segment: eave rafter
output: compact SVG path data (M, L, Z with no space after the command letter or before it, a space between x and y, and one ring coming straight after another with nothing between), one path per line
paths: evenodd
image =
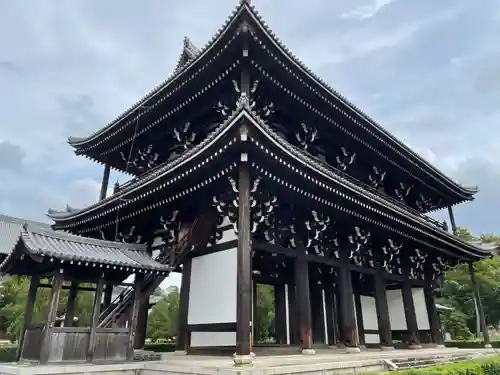
M369 216L360 215L359 210L347 212L345 208L336 203L314 195L297 187L307 197L325 205L395 232L399 235L445 252L442 248L429 243L382 222L393 221L415 233L419 233L446 247L450 247L464 254L465 257L479 258L487 256L487 252L464 242L438 228L434 227L417 216L365 190L336 174L330 169L321 165L300 150L289 144L274 133L253 109L253 102L243 94L238 101L236 108L226 121L203 142L193 149L186 152L173 162L169 163L121 193L80 212L71 212L59 217L51 216L58 226L69 229L92 222L117 209L141 200L148 195L165 187L171 182L165 182L158 187L152 184L155 180L163 178L184 167L189 161L202 160L201 164L198 164L171 180L172 184L187 173L192 173L205 163L213 160L214 155L218 155L231 146L231 142L222 145L218 141L242 121L252 125L249 140L255 147L308 181L313 181L318 187L359 206L361 211L368 212ZM165 202L154 203L151 207L140 208L138 212L132 212L129 216L136 215L180 197L178 194L170 196ZM292 185L253 163L255 169L270 176L272 180L282 182L284 186L292 187ZM114 224L108 222L85 230L90 231ZM257 138L263 136L271 147L266 147ZM278 149L288 160L273 152L272 148ZM193 187L179 195L187 194L197 187ZM251 137L252 131L257 133L258 137ZM232 142L237 143L237 137ZM204 183L196 185L201 187ZM373 217L380 218L376 221ZM301 165L300 169L295 165ZM148 191L148 187L153 189Z

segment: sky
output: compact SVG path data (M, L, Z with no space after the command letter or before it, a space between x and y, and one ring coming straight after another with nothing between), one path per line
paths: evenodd
M279 38L313 71L421 155L455 180L465 185L480 186L475 202L463 204L455 209L457 225L469 228L475 233L500 233L500 225L495 218L500 206L500 141L500 2L496 0L316 0L300 1L252 0L253 4ZM3 0L0 16L0 213L35 220L50 222L45 216L48 208L83 207L94 202L99 194L102 167L74 154L66 142L68 136L86 135L111 121L172 73L182 48L182 38L187 35L200 48L210 40L237 4L238 0L220 0L209 2L201 0L127 0L113 1L91 0ZM447 220L447 213L439 212L438 218ZM111 174L112 183L120 176Z

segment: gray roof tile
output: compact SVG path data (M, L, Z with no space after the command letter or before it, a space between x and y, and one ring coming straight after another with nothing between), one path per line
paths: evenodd
M154 260L145 252L147 245L139 244L130 244L118 242L107 241L79 236L64 232L52 230L49 225L33 222L25 223L22 219L9 218L9 222L1 215L0 220L0 250L2 254L15 256L13 249L20 245L24 251L36 255L43 255L57 259L67 261L85 262L155 271L168 271L169 267ZM8 256L0 266L0 271L9 260L12 256Z

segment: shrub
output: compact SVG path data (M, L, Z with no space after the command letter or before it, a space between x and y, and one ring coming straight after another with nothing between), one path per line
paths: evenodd
M402 370L393 372L390 374L409 375L500 375L500 356L496 356L494 357L484 358L473 361L460 362L456 363L437 365L432 367L417 369Z
M164 342L160 343L146 343L144 346L144 350L147 350L157 352L173 352L175 349L175 343L173 342Z
M456 340L458 341L449 341L445 342L446 347L467 348L484 348L484 343L483 341L475 340L464 341L460 341ZM500 341L491 341L491 343L492 347L496 348L500 348Z
M4 345L0 347L0 362L12 362L16 360L17 345Z

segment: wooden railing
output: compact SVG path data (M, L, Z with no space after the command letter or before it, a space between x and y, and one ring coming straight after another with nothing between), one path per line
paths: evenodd
M91 332L91 328L87 327L83 328L77 327L55 327L50 329L50 345L48 357L48 362L54 363L66 361L71 362L81 362L89 360L94 361L118 361L126 359L128 343L128 328L97 328L95 332L95 343L93 355L89 358L89 352ZM21 355L21 360L38 361L40 358L44 332L42 327L30 327L26 329L26 334Z

